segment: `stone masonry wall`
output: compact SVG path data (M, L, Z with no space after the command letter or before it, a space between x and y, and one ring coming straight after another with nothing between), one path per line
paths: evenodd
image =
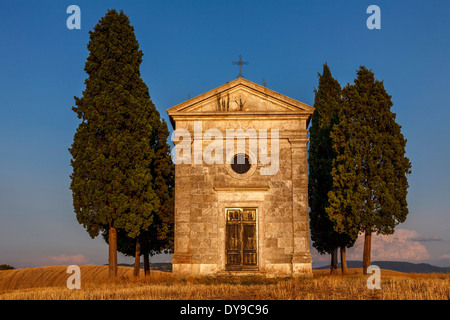
M257 227L258 239L258 262L259 272L270 274L302 274L311 272L311 262L309 250L309 237L307 191L306 152L306 124L298 120L255 120L243 122L212 119L202 120L202 133L211 128L217 128L225 134L226 129L248 128L261 129L280 128L280 164L278 172L274 175L265 176L260 174L262 165L259 161L256 170L248 177L242 178L232 171L229 164L177 164L175 171L175 252L173 259L173 273L188 274L225 272L225 208L236 207L258 207ZM185 128L191 132L191 149L194 153L194 120L177 121L177 128ZM203 150L211 141L202 141Z

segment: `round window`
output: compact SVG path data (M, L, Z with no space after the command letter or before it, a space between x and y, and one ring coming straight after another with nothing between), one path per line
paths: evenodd
M249 156L245 154L236 154L233 158L231 163L231 167L233 171L239 174L243 174L249 171L251 167Z

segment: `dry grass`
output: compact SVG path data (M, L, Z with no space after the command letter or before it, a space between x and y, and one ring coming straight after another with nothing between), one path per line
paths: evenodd
M255 276L237 277L175 277L171 273L155 271L148 277L132 277L132 268L119 267L119 276L115 279L108 279L108 266L81 266L81 290L70 290L65 287L68 276L65 266L22 269L0 271L0 300L4 299L25 300L23 299L40 300L54 299L61 300L104 300L108 299L123 300L131 299L160 300L253 300L293 300L297 299L306 300L359 300L363 299L400 300L450 300L450 275L426 274L408 274L385 270L381 271L381 290L369 290L366 285L367 276L361 275L361 269L350 269L346 276L330 276L328 270L314 271L313 278L267 278Z

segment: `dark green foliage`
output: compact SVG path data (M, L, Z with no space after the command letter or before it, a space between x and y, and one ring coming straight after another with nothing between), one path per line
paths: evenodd
M139 240L141 245L140 250L141 255L148 254L152 256L159 253L169 253L173 252L174 212L174 165L171 159L170 152L170 148L167 142L169 134L166 122L163 120L155 126L156 130L152 133L150 141L152 147L155 152L155 156L150 166L153 179L153 186L157 197L160 203L159 210L153 213L153 222L148 228L140 231ZM119 252L129 256L134 256L136 247L136 238L129 237L126 232L119 230L117 234L117 248ZM102 234L104 239L107 243L109 234L107 227Z
M15 269L14 267L6 264L2 264L1 266L0 264L0 270L10 270Z
M312 244L322 254L327 253L332 254L334 249L338 247L352 246L355 240L344 234L339 233L334 230L334 223L329 218L325 210L329 203L328 198L328 192L332 189L333 182L331 174L336 153L333 149L333 142L330 134L334 125L338 122L338 113L340 108L341 98L341 86L332 76L328 65L324 63L322 76L319 73L319 83L318 90L315 90L315 101L314 103L315 111L312 117L312 125L310 129L310 139L308 163L309 164L308 189L310 212L310 224Z
M173 252L174 224L174 189L175 169L170 152L170 147L167 142L169 135L168 127L164 120L158 123L151 139L151 145L155 152L155 156L151 165L151 171L154 178L154 189L157 197L161 205L155 214L153 223L143 235L141 243L141 252L151 254L163 252L169 253Z
M154 133L160 122L158 113L150 98L148 90L140 75L139 70L143 55L128 18L123 12L119 13L110 9L90 33L90 40L88 44L89 54L84 70L89 75L85 82L86 87L81 98L75 97L76 107L72 107L81 121L75 135L71 149L73 173L71 175L71 186L74 208L78 221L86 228L91 237L95 237L108 225L123 230L128 236L133 238L139 235L141 230L149 228L153 221L153 215L160 210L160 202L155 189L155 183L151 166L155 160L155 151L151 146Z
M331 134L334 143L333 147L337 154L332 171L333 181L333 187L329 195L330 202L327 211L337 230L356 237L360 231L376 232L384 234L391 234L398 223L404 222L408 213L406 197L408 185L407 176L411 171L411 165L409 160L405 155L406 140L401 133L401 127L395 121L396 116L390 109L392 105L391 96L387 94L382 81L375 80L373 72L362 66L358 71L354 84L348 84L342 91L343 102L341 111L339 115L339 124L335 126Z

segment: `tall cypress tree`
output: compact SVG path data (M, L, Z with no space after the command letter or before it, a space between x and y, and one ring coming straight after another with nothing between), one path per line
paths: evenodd
M321 254L331 254L331 273L337 272L337 251L340 246L341 250L341 264L345 273L345 248L353 245L354 240L344 233L340 233L334 230L334 224L327 215L325 209L328 205L328 193L331 189L333 183L331 174L334 160L336 157L336 153L333 148L333 142L330 134L334 125L338 122L338 113L340 109L341 99L341 87L338 81L333 78L330 70L327 64L323 65L323 73L319 75L319 83L318 88L315 92L315 99L314 103L315 111L312 117L312 125L310 129L310 139L308 163L309 167L308 186L309 190L310 224L312 244Z
M363 271L365 274L370 263L371 234L375 232L383 234L393 234L396 225L405 221L408 211L406 198L408 185L407 176L411 171L411 163L405 155L406 140L401 132L401 127L395 122L396 115L391 110L392 105L391 96L387 94L383 82L375 79L373 72L362 66L357 72L357 77L353 85L347 85L342 92L343 99L342 108L339 114L339 124L335 126L331 135L333 139L333 147L337 154L332 172L333 180L333 187L329 194L330 198L330 204L327 210L331 220L335 222L336 229L356 237L360 231L365 233L363 260Z
M151 165L152 175L154 178L154 188L161 205L156 213L154 222L142 236L142 251L144 255L144 264L148 265L148 256L163 252L168 253L173 253L174 237L174 197L175 175L175 168L172 160L170 147L167 142L169 135L169 131L166 123L163 119L158 125L152 137L151 142L152 147L155 151L155 157Z
M154 129L150 138L150 145L155 154L150 166L151 173L153 178L153 186L155 193L160 205L153 213L153 223L147 228L142 230L140 235L135 240L136 245L135 252L135 276L139 275L140 255L144 255L144 264L145 274L149 273L149 256L163 252L168 253L173 252L174 222L174 180L175 168L171 158L170 147L167 142L169 135L169 131L166 122L159 120L159 112L155 109L156 116L155 118L156 122L153 126Z
M144 255L144 271L147 276L149 269L149 256L161 253L173 253L174 209L174 165L171 158L170 152L170 148L167 142L169 134L167 125L163 119L162 121L154 125L154 129L151 136L150 141L151 146L155 152L155 156L152 161L150 168L153 179L153 186L157 197L160 203L158 210L154 211L152 224L146 229L141 230L139 236L132 238L125 232L119 230L117 234L118 251L126 255L135 257L135 262L134 275L138 277L140 266L140 256ZM105 229L103 233L104 240L109 243L109 230ZM158 110L154 111L159 115Z
M142 229L146 229L152 224L153 212L158 210L159 201L154 190L152 173L150 167L155 155L150 143L151 136L158 119L147 88L140 75L140 66L143 56L128 17L121 11L109 10L90 33L90 40L88 44L89 55L84 69L89 77L85 81L86 87L81 98L75 97L76 107L72 107L81 121L74 136L74 140L70 150L72 157L71 164L73 168L71 186L74 208L78 222L85 227L93 239L106 226L109 230L109 264L111 277L117 274L117 229L122 229L129 237L136 238Z

